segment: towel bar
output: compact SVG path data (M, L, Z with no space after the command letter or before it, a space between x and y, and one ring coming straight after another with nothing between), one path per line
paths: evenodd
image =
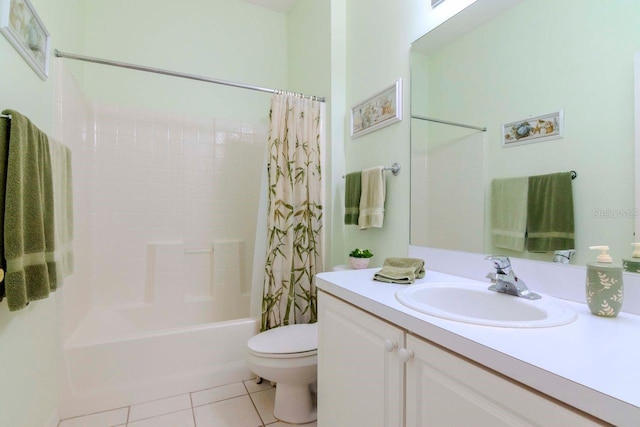
M391 166L382 168L385 171L390 171L392 172L394 176L398 176L400 174L401 166L399 163L396 162L391 165ZM342 178L345 178L345 175L342 175Z

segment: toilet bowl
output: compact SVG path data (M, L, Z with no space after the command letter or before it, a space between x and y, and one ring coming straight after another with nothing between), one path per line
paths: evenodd
M317 381L317 324L299 324L278 327L261 333L249 339L247 360L249 368L253 373L263 378L277 383L274 410L274 416L279 420L290 423L301 424L308 423L316 420L316 410L310 386Z

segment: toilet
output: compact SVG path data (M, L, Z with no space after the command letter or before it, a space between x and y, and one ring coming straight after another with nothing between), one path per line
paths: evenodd
M261 378L277 383L274 410L274 415L278 420L295 424L302 424L316 421L316 410L311 388L317 382L317 323L312 324L299 324L283 326L265 331L249 339L247 344L248 348L247 362L250 370Z

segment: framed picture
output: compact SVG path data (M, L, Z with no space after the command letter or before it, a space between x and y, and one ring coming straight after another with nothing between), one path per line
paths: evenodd
M51 37L29 0L0 0L0 31L33 69L42 80L46 80L49 72L49 58Z
M544 141L554 139L563 138L564 134L564 115L563 110L552 113L508 123L503 125L503 134L502 143L503 147L508 147Z
M361 136L402 120L402 79L400 78L392 85L351 108L351 136L354 138Z

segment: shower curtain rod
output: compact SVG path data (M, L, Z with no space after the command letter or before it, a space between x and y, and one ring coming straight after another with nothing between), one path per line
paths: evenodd
M411 119L412 118L438 123L455 126L478 130L481 131L486 132L488 128L484 127L479 127L465 124L447 121L421 116L415 115L411 115Z
M247 89L270 93L288 93L286 91L233 82L204 76L178 72L162 69L115 61L62 52L55 48L54 53L56 57L64 58L83 61L129 69L148 72L206 82ZM325 102L325 98L316 96L299 94L300 96L312 99L321 102Z

